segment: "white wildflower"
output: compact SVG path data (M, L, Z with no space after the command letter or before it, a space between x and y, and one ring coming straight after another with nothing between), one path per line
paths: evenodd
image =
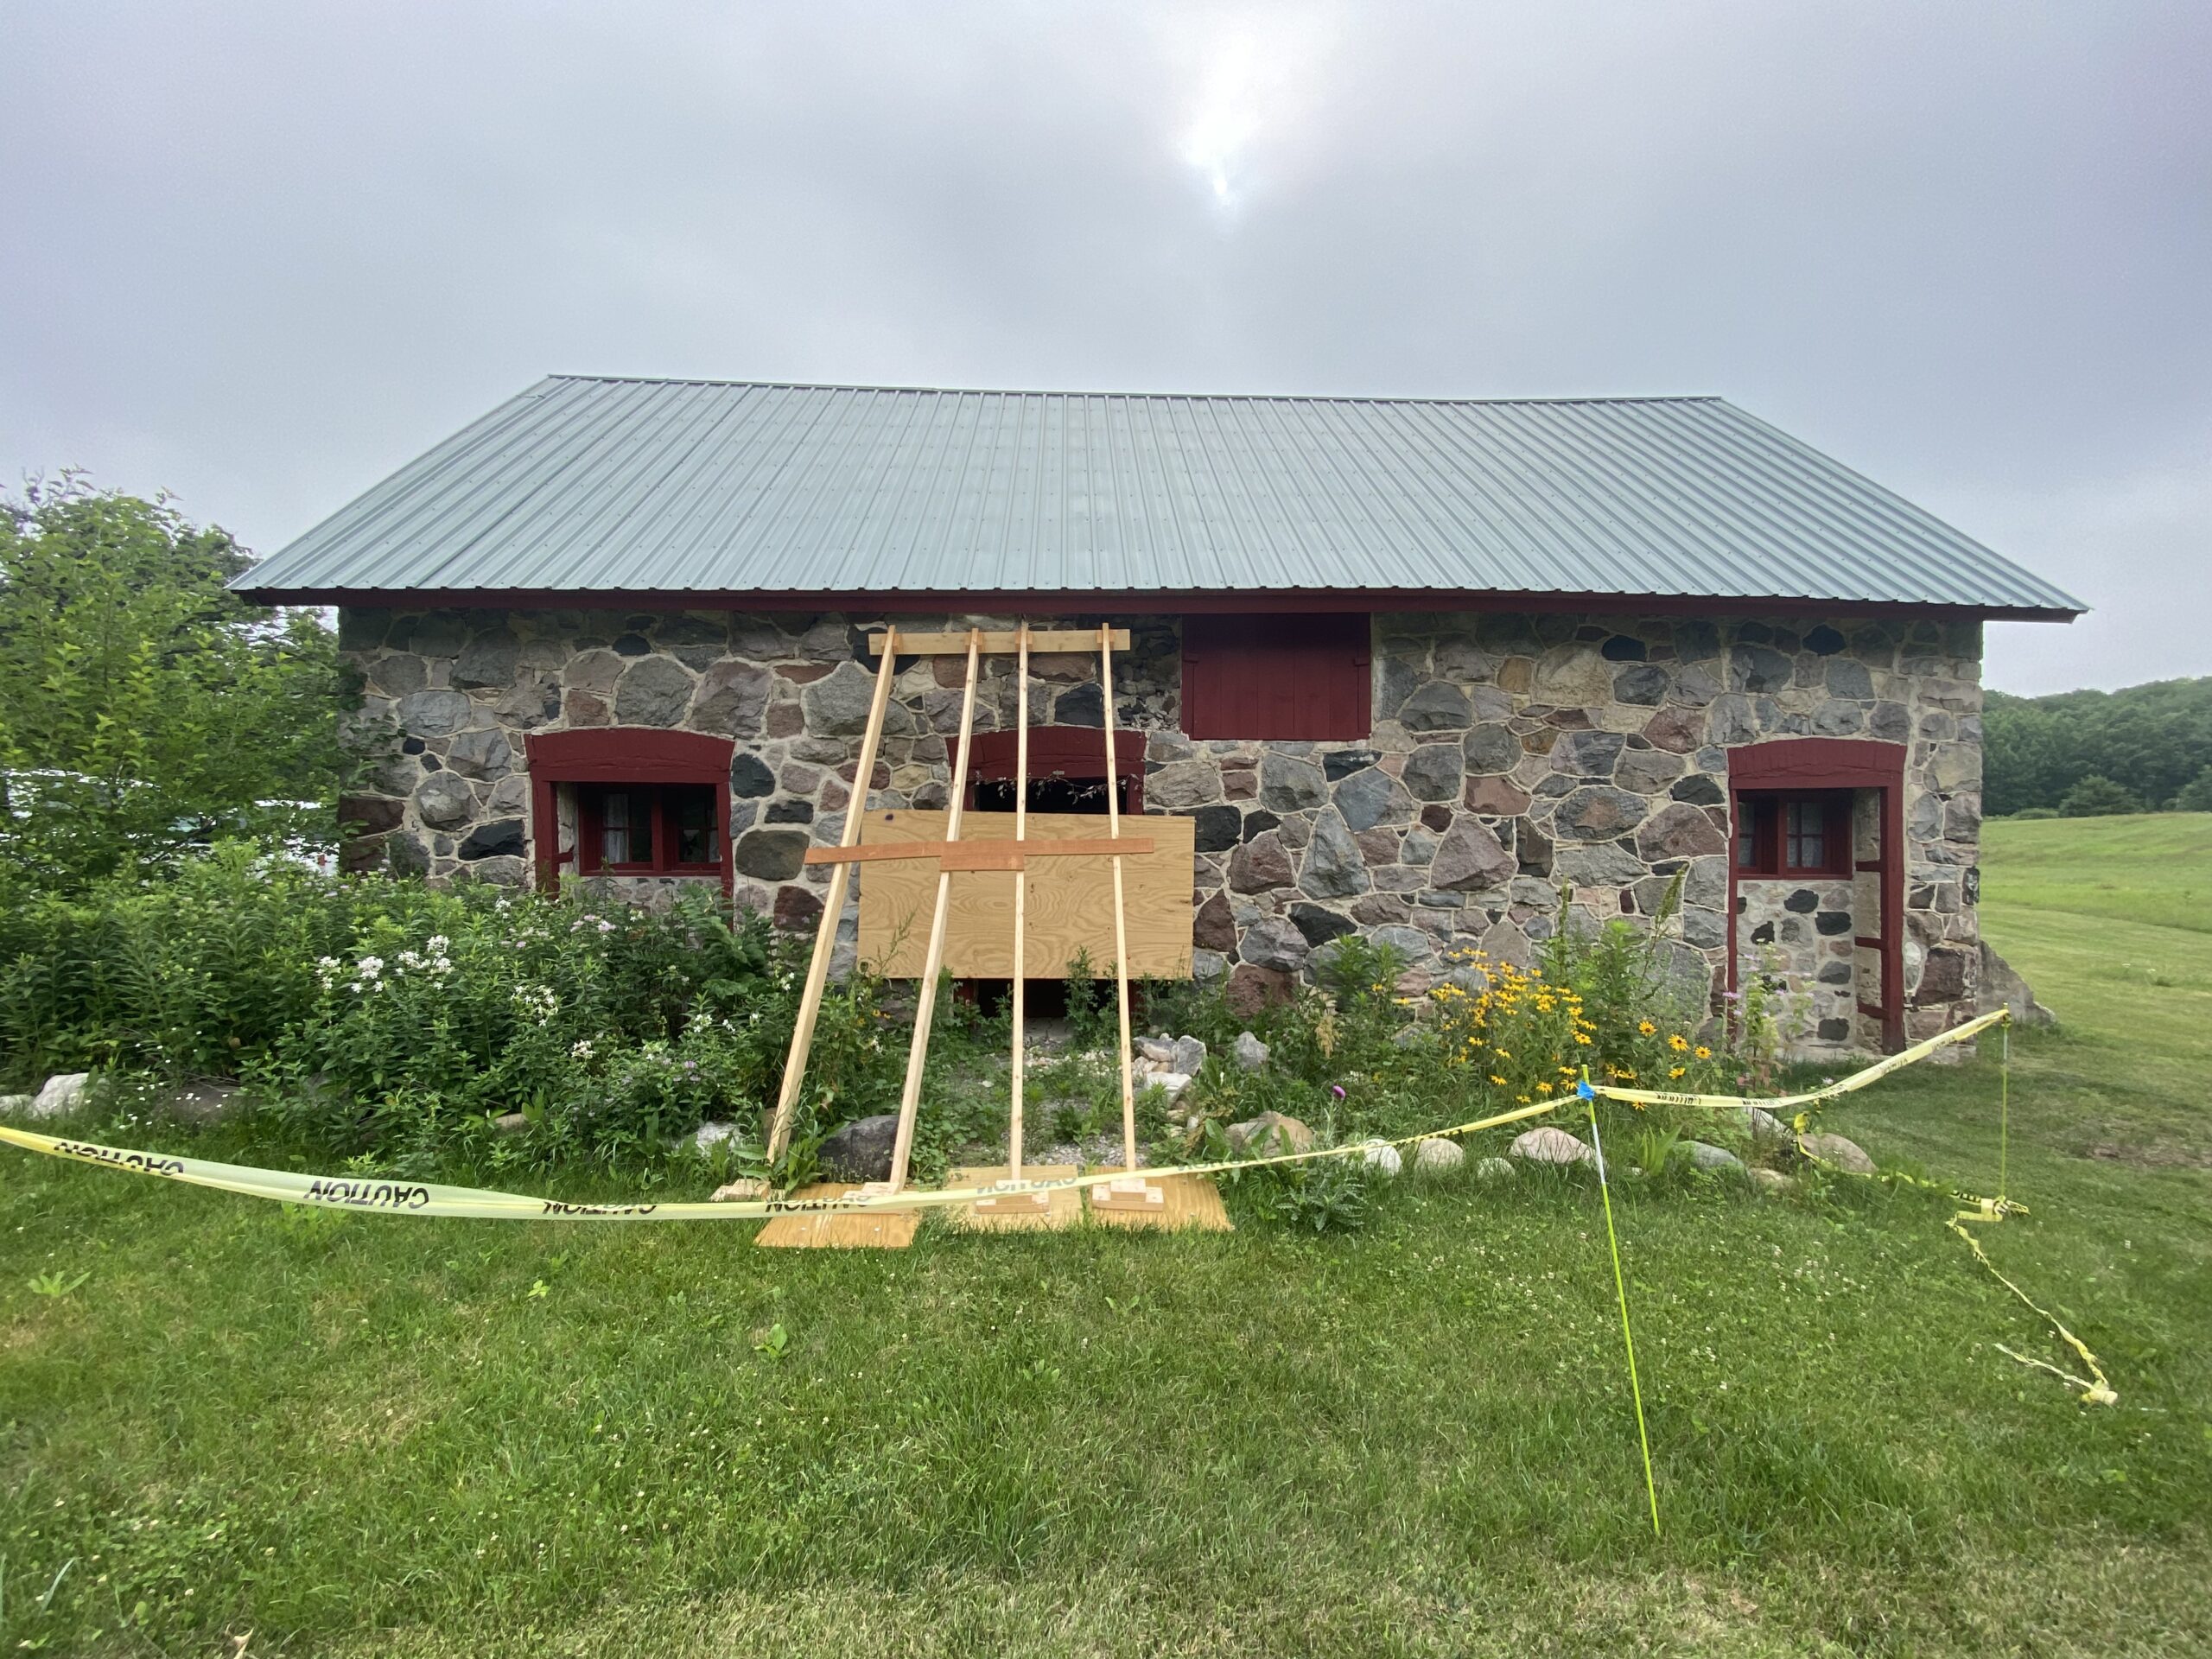
M357 974L362 981L375 981L380 976L385 965L384 959L373 955L361 957L357 964Z
M571 1058L579 1061L589 1061L594 1055L594 1045L589 1039L577 1040L570 1049Z

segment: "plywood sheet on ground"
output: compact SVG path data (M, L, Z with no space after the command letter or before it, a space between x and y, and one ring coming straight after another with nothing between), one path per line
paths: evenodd
M1041 1211L1013 1211L1001 1214L978 1213L972 1205L952 1206L951 1214L956 1226L980 1230L1046 1230L1074 1225L1080 1220L1083 1208L1078 1190L1071 1188L1046 1193L1049 1207ZM947 1186L954 1188L988 1186L1010 1176L1008 1166L955 1167L948 1173ZM1024 1179L1049 1180L1071 1178L1080 1173L1075 1165L1024 1165Z
M1188 817L1141 815L1122 819L1123 835L1152 838L1153 853L1123 857L1124 906L1131 976L1185 979L1191 973L1195 822ZM1026 973L1033 977L1062 978L1079 949L1103 974L1115 958L1111 863L1108 857L1058 856L1036 860L1028 868ZM918 976L925 957L939 872L933 858L857 865L861 890L860 955L895 978ZM944 966L956 977L1005 978L1012 973L1013 873L982 871L952 874ZM944 841L949 815L944 810L877 810L866 814L861 845ZM1031 814L1027 822L1030 839L1059 841L1105 837L1109 821L1102 815ZM971 812L963 815L962 839L1002 840L1014 834L1012 813Z
M1163 1190L1166 1203L1159 1211L1111 1211L1089 1206L1091 1219L1097 1224L1122 1228L1233 1231L1217 1188L1211 1179L1201 1176L1171 1175L1148 1178Z
M912 1243L921 1217L917 1210L816 1214L787 1214L771 1218L755 1236L755 1245L770 1248L814 1249L904 1249ZM793 1196L800 1200L842 1197L857 1191L855 1184L821 1182L798 1190Z

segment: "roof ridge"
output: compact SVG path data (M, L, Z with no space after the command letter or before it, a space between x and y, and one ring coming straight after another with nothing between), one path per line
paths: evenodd
M721 387L766 390L916 393L961 396L1128 398L1152 400L1435 405L1549 405L1726 403L1721 394L1700 393L1496 397L1459 397L1322 393L1084 390L1066 388L949 386L674 376L571 373L548 373L546 380L610 385Z

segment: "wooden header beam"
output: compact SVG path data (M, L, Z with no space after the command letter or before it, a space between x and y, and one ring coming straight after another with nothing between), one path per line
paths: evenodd
M916 632L897 631L897 654L902 656L967 655L972 638L968 632ZM1032 653L1087 653L1101 647L1101 631L1097 629L1029 631L1028 645ZM985 655L1013 653L1018 651L1021 637L1018 632L985 632L981 634L980 652ZM1111 630L1111 648L1124 651L1131 648L1131 632L1127 628ZM881 656L888 635L876 631L868 636L868 650L872 655Z

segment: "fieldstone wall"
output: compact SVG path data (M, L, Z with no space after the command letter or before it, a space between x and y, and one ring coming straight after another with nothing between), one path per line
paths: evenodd
M1709 981L1725 963L1727 930L1726 748L1784 735L1861 736L1908 744L1906 985L1913 1035L1943 1028L1974 1008L1980 958L1975 919L1980 771L1978 625L1777 619L1714 622L1554 614L1421 613L1376 617L1374 730L1366 742L1194 741L1179 733L1179 626L1173 618L1030 618L1035 624L1129 626L1135 647L1115 662L1119 725L1147 732L1146 807L1196 819L1196 968L1252 999L1286 990L1335 939L1356 930L1398 947L1421 976L1449 971L1450 952L1470 947L1525 962L1555 925L1558 884L1571 881L1581 918L1650 917L1678 874L1685 901L1669 946L1681 971ZM739 899L791 927L814 925L827 869L799 863L806 844L841 835L873 681L860 630L843 615L346 610L340 643L365 683L350 741L383 757L342 815L364 824L355 863L524 883L533 868L521 738L530 731L613 725L685 728L735 738L732 784ZM902 663L874 783L877 805L942 805L948 783L945 734L957 729L963 664L955 658ZM1095 658L1033 658L1032 722L1096 728L1103 718ZM1831 1025L1854 995L1818 953L1781 971L1812 998L1808 1045L1847 1046ZM1013 724L1011 659L989 659L978 704L979 731ZM1770 919L1748 884L1740 936L1793 916L1789 883ZM1012 626L1014 617L906 619L910 627ZM1837 903L1815 883L1812 939L1822 911L1851 910L1850 882ZM613 880L609 889L650 900L652 885Z

